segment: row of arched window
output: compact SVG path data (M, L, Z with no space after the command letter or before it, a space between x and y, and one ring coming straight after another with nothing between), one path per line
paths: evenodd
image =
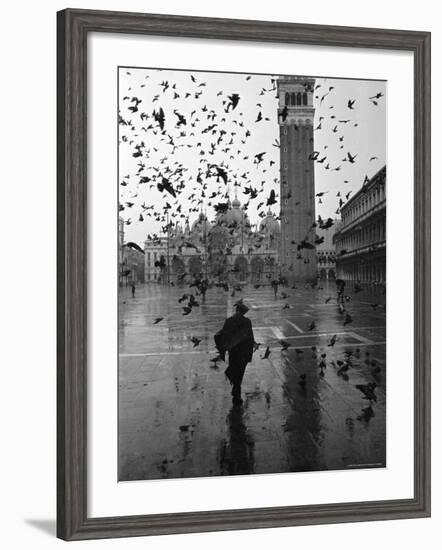
M303 105L306 106L308 102L308 100L307 93L296 92L288 93L288 91L285 95L285 105L292 106L299 106Z
M342 214L342 221L346 224L351 222L366 213L385 200L385 189L383 184L377 185L368 191L351 205L348 206Z
M325 264L334 263L336 260L335 253L329 252L324 253L322 252L317 252L317 262L320 264Z
M382 243L386 238L386 221L385 217L383 217L357 230L349 232L348 234L344 234L337 242L337 248L339 251L343 249L350 251L375 244Z

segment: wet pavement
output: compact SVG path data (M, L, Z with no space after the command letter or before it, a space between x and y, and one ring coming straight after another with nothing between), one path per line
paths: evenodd
M133 299L129 288L120 288L119 367L119 481L129 480L347 469L385 466L385 296L379 288L369 288L355 294L350 286L347 293L350 299L345 306L353 321L344 327L345 315L338 311L334 282L322 283L323 289L279 289L289 297L275 299L271 287L254 289L250 284L234 296L219 288L209 289L205 300L188 315L183 317L179 297L196 289L159 286L155 283L138 286ZM255 338L261 345L246 370L243 385L243 406L232 406L230 385L224 374L225 364L221 361L215 365L208 360L216 355L213 336L221 327L225 318L233 313L233 303L242 297L251 306L248 315L253 323ZM370 402L355 385L375 383L376 401ZM190 340L193 335L202 340L196 348ZM287 350L281 349L280 338L291 344ZM271 351L268 359L262 358L268 344ZM328 345L335 334L337 339L333 347ZM308 330L312 320L316 325L312 331ZM157 317L165 318L155 325ZM288 303L291 309L282 309Z

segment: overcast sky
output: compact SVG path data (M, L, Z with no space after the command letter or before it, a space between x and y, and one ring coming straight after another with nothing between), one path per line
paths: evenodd
M243 191L250 186L259 192L257 198L250 200L247 211L251 224L258 224L268 208L265 204L271 189L276 189L278 202L272 208L275 215L279 215L279 148L275 147L279 134L274 76L131 68L119 68L119 111L124 123L119 125L119 179L120 215L125 221L125 240L142 244L148 234L160 234L165 224L164 207L169 203L170 220L184 224L187 219L192 223L203 207L210 219L214 218L213 205L224 201L228 189L232 200L236 191L242 204L250 199ZM319 152L319 159L327 157L323 163L315 163L315 179L316 193L327 192L316 204L316 214L324 217L339 217L337 192L342 195L359 190L366 175L372 177L386 162L386 82L318 78L314 95L315 120L314 149ZM164 177L172 184L176 198L165 190L159 191L157 187ZM160 108L165 112L164 133L152 115L153 111L159 112ZM227 184L217 176L213 164L227 171ZM237 107L229 106L228 96L239 94ZM348 161L347 152L356 157L353 164ZM348 99L354 100L353 110L348 108ZM260 163L255 155L265 152ZM382 98L373 97L382 92ZM184 117L181 121L175 112Z

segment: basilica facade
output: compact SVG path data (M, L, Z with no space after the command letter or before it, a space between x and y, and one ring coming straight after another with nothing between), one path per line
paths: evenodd
M226 209L216 214L214 220L209 220L204 212L200 213L197 219L190 225L188 220L183 228L178 222L175 227L169 229L168 235L156 241L147 240L144 247L145 255L145 281L173 282L171 283L189 282L200 277L216 282L265 284L279 275L279 251L281 239L281 231L279 222L270 210L257 226L252 226L246 212L237 197L232 202L228 200Z

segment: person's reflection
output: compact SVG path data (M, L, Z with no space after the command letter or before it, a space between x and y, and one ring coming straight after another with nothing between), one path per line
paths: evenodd
M228 426L228 439L223 442L220 452L220 462L221 472L225 475L231 475L250 474L254 472L254 442L247 430L243 420L243 406L233 406L226 418L226 422Z

